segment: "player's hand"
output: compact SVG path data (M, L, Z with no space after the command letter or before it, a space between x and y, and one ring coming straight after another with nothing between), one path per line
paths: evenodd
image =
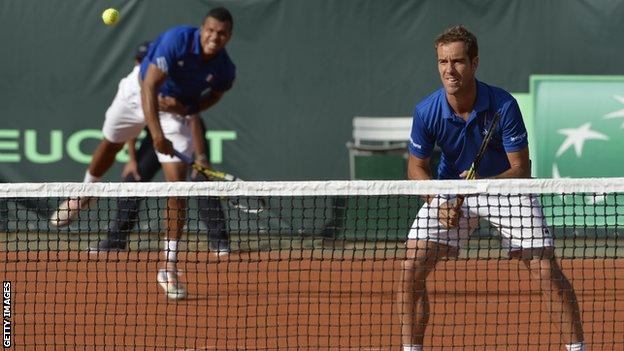
M185 116L188 111L187 107L174 98L169 96L160 95L158 96L159 110L161 111L178 114L178 115Z
M170 140L167 139L163 137L153 137L153 144L155 149L159 152L167 155L174 156L174 149L172 144Z
M461 209L456 202L457 199L453 199L455 200L445 202L439 204L438 211L438 220L444 227L449 228L454 228L458 227L459 223L459 219L463 214Z
M210 163L206 155L198 155L195 159L194 161L201 166L210 169L212 168ZM200 176L199 172L195 169L193 169L191 175L192 179L196 179Z
M468 170L464 171L458 176L462 179L466 179L466 178L468 175ZM474 179L478 179L482 178L478 175L479 174L475 172L473 180Z
M132 176L135 181L140 181L141 179L140 175L138 171L137 162L133 160L132 160L125 164L121 174L122 178L122 179L126 179L128 176Z

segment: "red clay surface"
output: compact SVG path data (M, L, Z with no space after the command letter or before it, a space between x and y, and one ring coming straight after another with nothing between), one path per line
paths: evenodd
M177 302L167 300L155 281L160 254L153 252L90 255L76 252L39 252L2 253L2 280L12 281L13 345L16 350L88 349L239 350L400 350L400 325L394 302L400 274L400 261L395 259L331 259L329 250L324 259L316 258L308 251L237 253L221 258L205 253L181 255L183 276L189 291L189 299ZM426 338L427 350L563 350L557 324L544 309L541 295L535 283L529 284L528 272L516 261L472 259L442 262L428 281L433 313ZM589 350L624 350L624 259L579 259L562 261L562 266L577 291Z

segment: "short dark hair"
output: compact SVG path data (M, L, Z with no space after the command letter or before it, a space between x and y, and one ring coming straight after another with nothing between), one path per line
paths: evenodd
M221 22L225 22L229 23L230 31L231 33L233 30L233 18L230 12L230 11L223 7L218 7L211 9L206 15L204 19L204 23L208 17L211 17Z
M144 41L146 42L142 42L137 46L135 54L135 60L139 62L141 62L146 55L148 51L150 43L149 41Z
M448 44L454 42L464 42L466 47L467 53L470 59L471 60L478 56L478 45L476 36L462 25L457 25L452 27L448 28L441 34L436 38L435 43L435 47L437 50L438 46Z

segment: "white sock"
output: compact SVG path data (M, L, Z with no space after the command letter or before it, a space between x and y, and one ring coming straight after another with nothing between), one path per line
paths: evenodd
M86 183L92 183L97 182L102 178L100 177L96 177L90 174L91 173L87 170L85 173L85 174L83 182Z
M168 240L167 238L164 242L164 246L165 258L167 262L167 267L175 266L177 262L177 247L178 241L176 240Z
M404 345L403 347L403 351L423 351L423 346L421 345Z
M578 343L569 344L565 345L567 351L585 351L584 343L582 342L576 342Z

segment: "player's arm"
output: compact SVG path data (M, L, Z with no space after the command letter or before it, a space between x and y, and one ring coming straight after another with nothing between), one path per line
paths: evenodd
M531 164L528 145L528 134L522 118L522 114L516 101L512 99L503 110L500 124L503 143L510 166L510 168L502 173L491 178L531 178Z
M444 202L445 200L437 198L432 195L422 196L424 201L428 202L431 206L438 207L438 219L440 223L447 227L454 227L458 225L458 221L461 214L461 210L455 206L453 201ZM430 162L430 158L420 158L410 153L408 160L408 170L407 175L409 180L427 180L431 179Z
M126 142L128 155L129 157L129 161L137 163L136 146L136 138L132 138Z
M136 147L136 138L132 138L126 142L129 159L122 171L121 177L124 179L130 175L132 175L135 180L138 181L140 180L140 175L138 172L137 162Z
M225 92L217 91L212 91L200 100L199 104L192 106L185 106L179 101L173 97L165 96L158 96L159 110L174 113L184 116L185 115L193 114L200 112L209 108L218 103Z
M417 110L415 110L413 118L408 147L407 179L412 180L431 180L430 157L435 145L435 138L434 133L430 132L430 128L423 120ZM426 201L430 203L434 196L429 195L421 197Z
M165 138L160 122L158 114L159 108L158 95L158 91L160 87L164 82L168 75L153 64L149 64L147 71L141 85L141 97L143 110L146 123L153 139L154 148L159 152L164 154L173 155L173 147L170 141Z
M410 180L427 180L431 179L430 164L430 158L420 158L410 153L408 158L407 177Z
M205 152L206 152L206 146L205 135L203 135L204 130L201 125L200 115L195 114L191 116L190 123L192 138L193 145L195 157L195 162L199 164L204 167L210 168L208 157Z
M516 152L508 152L507 155L510 164L510 168L506 171L491 178L531 178L531 160L530 162L528 147L526 147Z

